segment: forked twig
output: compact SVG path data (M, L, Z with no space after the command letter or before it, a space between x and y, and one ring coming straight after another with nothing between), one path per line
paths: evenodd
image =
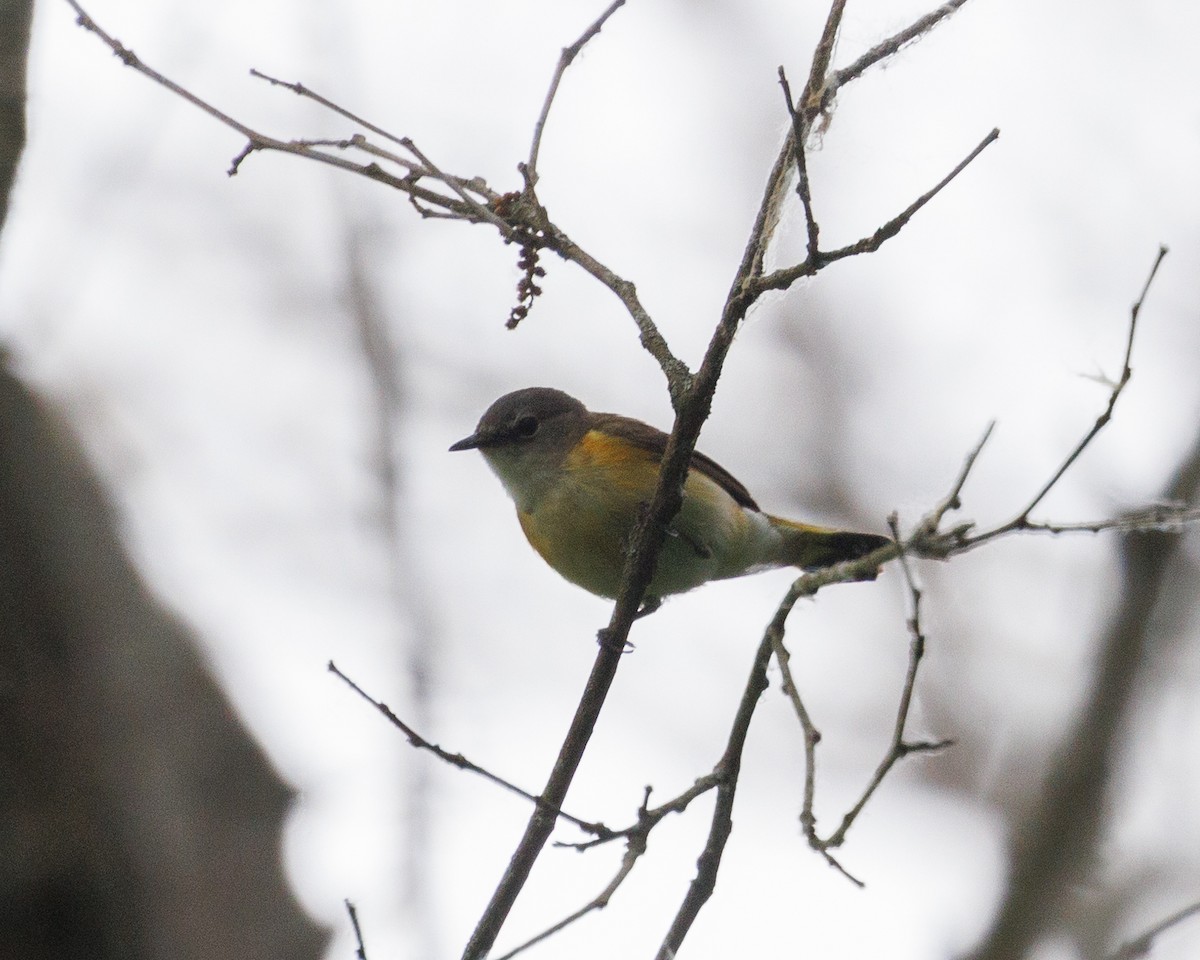
M273 86L283 87L303 98L311 100L354 124L379 135L401 146L405 145L402 138L371 122L317 92L310 87L296 81L286 81L267 74L252 67L249 71L251 76L264 81Z
M749 284L755 294L771 290L785 290L802 277L811 276L827 265L846 258L876 251L888 240L896 236L924 206L945 188L993 142L999 138L999 128L991 130L970 153L933 187L920 196L902 211L877 229L870 235L837 250L818 253L815 259L808 257L801 263L774 271L766 275L755 277Z
M1168 251L1166 245L1160 245L1159 250L1139 296L1132 306L1121 372L1113 386L1104 410L1085 434L1041 488L1018 514L1010 521L970 539L968 546L976 546L1002 535L1030 526L1029 516L1045 498L1099 433L1111 420L1115 406L1132 375L1131 358L1139 314L1160 266Z
M908 665L901 693L889 748L858 800L844 816L840 825L824 842L825 847L838 847L844 842L847 832L896 762L910 754L936 752L952 745L954 741L950 739L931 741L908 741L905 735L917 675L924 653L926 641L920 619L922 592L917 584L906 553L902 550L898 559L909 593L911 606L907 626L911 637ZM889 526L895 538L899 541L899 529L896 514L889 516Z

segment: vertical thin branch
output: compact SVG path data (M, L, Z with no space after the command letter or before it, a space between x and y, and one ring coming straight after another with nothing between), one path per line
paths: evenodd
M796 192L800 199L805 216L807 240L806 262L816 264L819 252L819 227L815 219L807 167L804 119L792 100L792 92L783 67L779 66L778 73L792 127L792 142L797 178Z

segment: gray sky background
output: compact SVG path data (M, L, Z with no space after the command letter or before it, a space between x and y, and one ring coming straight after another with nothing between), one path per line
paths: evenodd
M446 454L496 395L523 385L558 385L591 405L670 425L664 382L614 298L574 268L546 257L545 293L517 333L503 329L519 271L492 229L423 220L386 188L285 156L255 155L227 179L240 138L120 64L55 1L37 8L30 88L30 144L0 257L0 322L24 373L64 410L117 496L131 549L157 592L199 630L217 674L300 798L283 844L303 904L340 933L330 956L349 954L342 898L359 903L373 956L457 956L527 817L525 805L413 751L324 670L329 658L439 742L533 790L541 787L585 677L609 606L556 578L524 544L507 500L479 457ZM910 522L939 499L990 419L1000 423L966 491L963 515L985 524L1003 520L1031 496L1102 409L1121 357L1129 313L1161 241L1172 247L1143 313L1131 384L1111 425L1044 506L1047 519L1094 519L1153 499L1195 434L1200 400L1200 68L1194 51L1200 8L1178 3L973 2L932 35L847 90L810 166L823 240L833 246L867 234L936 182L994 126L1002 138L880 254L843 263L757 309L736 343L700 446L739 476L771 512L881 531L890 510ZM797 828L801 738L774 684L756 721L719 891L687 945L690 958L799 953L901 959L959 954L982 933L1001 886L1007 820L1027 802L1079 695L1116 580L1108 539L1012 539L943 566L923 565L929 654L920 682L916 732L961 741L950 755L911 762L887 782L841 854L868 889L856 891L804 847ZM717 316L786 121L775 68L802 82L823 12L790 3L633 3L617 15L566 75L543 145L541 196L560 227L636 285L676 352L698 363ZM511 190L559 51L601 10L600 3L143 3L97 0L88 12L150 64L233 115L282 138L347 136L348 123L247 76L249 67L304 83L418 145L444 169ZM623 825L648 782L665 799L715 763L760 633L790 581L784 572L704 588L641 623L568 807L577 815ZM1135 717L1137 751L1123 764L1096 902L1120 902L1125 931L1195 899L1200 850L1200 667L1194 610L1170 628ZM794 612L789 636L824 737L818 815L832 827L884 751L906 655L905 591L892 570L876 584L838 587ZM650 853L610 908L530 956L639 957L654 948L691 875L706 820L700 809L655 831ZM392 576L374 448L379 412L347 295L353 249L384 317L399 372L399 582ZM506 944L538 931L598 892L620 858L616 848L586 854L548 850L506 933ZM836 58L841 65L926 10L917 2L852 2ZM1194 928L1163 939L1156 958L1195 956ZM778 259L799 251L804 232L794 209ZM432 698L421 703L409 667L427 664Z

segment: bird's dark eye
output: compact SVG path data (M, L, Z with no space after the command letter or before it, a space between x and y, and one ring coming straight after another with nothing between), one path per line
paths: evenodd
M514 432L516 436L524 438L532 437L537 431L539 427L539 422L535 416L527 415L517 420L514 426Z

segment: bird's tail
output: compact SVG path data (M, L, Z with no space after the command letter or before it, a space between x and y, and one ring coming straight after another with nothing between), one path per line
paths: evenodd
M877 535L843 531L800 523L769 515L770 524L783 536L779 557L781 563L809 570L829 566L840 562L858 559L892 542L889 538Z

